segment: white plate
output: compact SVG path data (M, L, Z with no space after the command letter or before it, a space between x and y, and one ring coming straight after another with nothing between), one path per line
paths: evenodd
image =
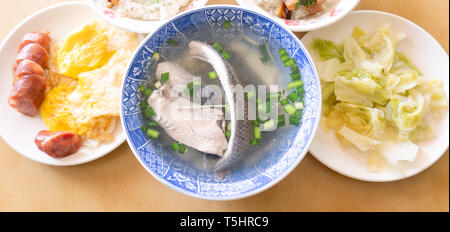
M306 34L302 41L307 47L311 43L312 39L317 38L325 39L340 43L347 37L351 35L353 29L356 25L368 32L374 31L377 25L386 23L390 23L394 32L403 32L407 34L407 39L399 44L398 50L406 55L423 73L425 77L431 77L443 79L446 96L449 97L449 59L448 55L438 42L427 32L412 22L398 16L387 13L375 11L354 11L342 20L331 27L317 31L311 32ZM367 160L366 155L356 150L343 150L338 140L335 136L333 132L327 132L323 127L324 119L323 117L314 140L309 150L317 159L330 168L346 176L365 181L380 182L394 181L406 178L414 175L428 168L440 158L448 148L449 144L449 119L447 114L446 118L436 121L429 122L437 136L437 137L425 142L419 143L419 154L415 162L398 168L387 166L379 172L370 172L366 167Z
M236 0L242 7L257 11L263 14L267 15L275 20L280 23L288 27L291 31L298 32L302 32L316 30L330 25L338 21L354 9L358 4L360 0L333 0L329 7L324 10L323 12L297 20L287 20L279 18L271 14L260 7L255 3L255 0Z
M108 8L104 4L104 0L86 0L86 1L93 11L100 17L112 25L134 32L141 33L151 33L162 25L166 20L143 20L124 17L119 16L116 12ZM209 0L192 0L192 2L187 6L186 10L196 9L205 6Z
M119 120L117 120L117 126L114 135L114 141L107 143L103 143L94 148L88 148L84 146L75 154L65 158L59 159L55 159L38 150L34 142L34 138L40 130L47 129L40 115L33 118L22 115L10 107L7 102L8 96L12 86L12 65L15 59L19 45L24 35L29 32L49 30L53 41L62 41L70 32L88 22L96 16L84 2L70 2L52 6L39 11L27 18L16 27L12 31L0 45L0 85L0 113L1 117L0 124L0 135L11 147L24 156L38 162L51 165L62 166L76 165L88 162L99 158L109 153L123 143L126 139Z

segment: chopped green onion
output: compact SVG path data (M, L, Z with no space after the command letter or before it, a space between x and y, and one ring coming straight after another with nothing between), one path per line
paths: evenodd
M229 29L231 27L231 23L229 21L225 21L224 23L224 27L225 29Z
M226 129L227 131L231 131L231 123L228 123Z
M142 101L144 102L141 102L140 106L142 110L147 108L149 106L147 101Z
M294 63L296 64L291 65L291 69L293 73L299 73L300 71L298 64Z
M294 91L290 93L287 97L290 101L294 103L300 98L295 91Z
M143 95L147 97L148 97L153 93L153 89L151 88L145 88L143 92Z
M272 131L276 129L277 128L275 124L275 121L272 119L267 121L263 124L263 130L266 131Z
M210 79L214 79L218 78L218 73L217 75L216 71L211 71L213 72L209 72L208 75Z
M147 129L147 127L146 126L142 126L141 128L144 133L146 133Z
M159 126L158 122L154 121L156 120L152 120L147 122L146 121L146 125L151 127L155 127Z
M266 119L264 120L260 118L257 118L258 123L259 124L257 125L262 124L268 120Z
M143 93L145 89L146 88L142 85L141 85L138 90L142 95Z
M187 151L187 146L183 144L179 144L179 150L178 151L183 154Z
M285 63L291 58L287 55L280 57L283 63Z
M303 84L302 80L298 80L288 83L287 88L289 90L298 88L302 86L303 86Z
M253 120L252 122L254 127L255 125L255 127L260 125L259 121L257 120Z
M230 106L227 104L225 107L225 109L226 113L230 113L231 111Z
M173 151L178 151L180 145L179 142L175 142L173 143L172 143L171 147Z
M162 87L162 83L159 81L158 80L155 84L155 88L158 89Z
M226 130L225 135L228 139L231 135L231 132L230 131L227 131Z
M289 121L291 125L299 126L300 124L300 117L293 115L292 114L289 118Z
M298 89L297 87L297 92L301 97L304 93L305 92L303 87L299 87Z
M169 74L170 76L169 72L167 72L162 74L161 75L161 82L163 83L168 81L169 79Z
M159 136L159 132L153 129L148 129L147 131L147 135L155 139L157 139Z
M251 141L250 139L250 144L254 146L258 146L259 144L259 139L252 139Z
M177 44L179 43L171 38L168 40L169 45L170 44L175 46L179 45Z
M156 114L152 107L149 106L149 107L142 111L145 117L149 119L150 119L154 116L156 115Z
M286 50L282 48L283 49L279 49L279 53L280 57L286 56L287 54Z
M254 138L257 139L261 139L261 131L259 126L255 126L254 129Z
M301 74L297 72L298 73L292 73L290 74L292 81L300 80L301 78Z
M159 61L159 60L161 56L161 54L157 52L154 52L152 56L152 60L156 62Z
M266 63L269 59L270 58L268 53L267 48L265 44L261 44L260 46L259 44L259 50L261 55L260 60L263 62L261 63Z
M284 114L278 116L278 121L277 128L278 128L282 127L286 125L285 116Z
M295 60L292 58L291 58L285 62L284 63L286 67L287 67L291 66L295 64Z
M224 51L222 51L222 53L223 57L227 60L229 60L229 59L231 56L228 52Z
M290 115L291 115L295 114L296 110L295 107L290 104L288 104L284 106L284 111L288 113Z
M217 50L217 51L222 52L223 50L223 46L219 43L217 42L215 43L211 46Z
M301 110L305 107L304 106L303 102L296 102L295 101L294 106L297 110Z
M289 103L288 99L284 99L280 101L280 104L283 106L288 105L286 104L290 104Z

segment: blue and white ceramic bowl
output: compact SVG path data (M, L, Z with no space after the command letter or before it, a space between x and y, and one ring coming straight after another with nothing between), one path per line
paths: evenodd
M170 20L145 39L137 51L130 64L123 85L123 90L121 100L121 114L122 124L127 135L127 140L136 157L149 173L166 185L180 192L194 197L211 200L230 200L244 198L261 192L276 184L291 172L300 162L306 154L316 131L320 117L321 109L321 92L319 79L311 58L306 49L294 34L288 29L269 18L259 13L234 6L218 5L194 10L180 15ZM140 103L146 99L137 91L141 85L147 83L153 66L158 64L153 62L151 58L154 52L164 54L174 48L165 47L168 39L173 38L181 39L196 35L195 30L199 30L198 26L206 23L210 25L206 28L200 27L213 37L234 36L244 33L253 34L255 40L267 39L270 49L275 55L280 48L284 48L290 56L294 58L300 67L305 90L304 100L305 105L300 126L283 133L284 139L271 140L273 144L269 148L261 149L259 158L254 162L240 167L221 180L215 176L213 172L198 168L181 156L172 151L170 147L171 141L164 141L164 138L150 139L141 129L145 122L141 112ZM224 21L231 22L231 28L224 30ZM283 77L285 83L290 82L290 75ZM202 39L189 37L186 39Z

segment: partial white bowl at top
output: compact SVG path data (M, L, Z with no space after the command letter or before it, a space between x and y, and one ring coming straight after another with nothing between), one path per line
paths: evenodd
M316 31L307 33L302 40L302 41L308 48L314 38L320 38L340 43L351 34L356 25L367 32L371 32L375 30L377 26L390 22L393 32L402 32L406 34L407 38L398 45L397 49L408 57L421 71L425 77L434 78L438 78L443 81L445 92L448 99L449 93L449 56L437 41L426 31L407 19L388 13L376 11L354 11L347 16L342 20L331 27ZM310 148L310 152L321 162L337 172L349 177L365 181L378 182L394 181L410 177L423 171L436 162L446 151L449 145L449 118L447 112L447 116L437 121L429 121L430 125L434 130L436 136L428 141L419 142L419 153L416 160L412 163L400 167L386 166L378 172L368 170L366 166L367 160L367 156L356 149L349 149L343 150L339 141L335 136L333 131L327 131L324 126L325 121L323 117L316 135Z
M325 27L337 22L353 10L358 4L360 0L327 0L329 3L323 11L311 16L306 17L296 20L292 20L282 19L278 17L271 14L256 4L256 2L261 0L236 0L238 4L245 8L253 10L266 15L272 18L280 24L284 25L292 31L297 32L303 32L317 30Z
M110 9L105 6L105 0L85 0L88 4L95 13L104 20L112 25L130 31L140 33L151 33L162 25L166 20L144 20L135 18L123 17L119 15L114 11ZM199 8L205 6L209 0L192 0L186 8L188 10Z

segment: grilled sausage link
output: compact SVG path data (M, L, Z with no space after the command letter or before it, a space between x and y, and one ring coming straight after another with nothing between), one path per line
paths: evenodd
M52 132L43 130L39 132L35 139L35 143L40 150L44 152L48 155L54 158L63 158L75 154L80 148L82 144L82 140L80 136L76 134L69 132Z
M43 100L44 100L47 83L44 70L47 66L51 39L47 33L32 32L25 35L19 47L19 51L13 66L13 88L10 93L8 101L11 107L24 115L33 117L38 114L38 109Z

